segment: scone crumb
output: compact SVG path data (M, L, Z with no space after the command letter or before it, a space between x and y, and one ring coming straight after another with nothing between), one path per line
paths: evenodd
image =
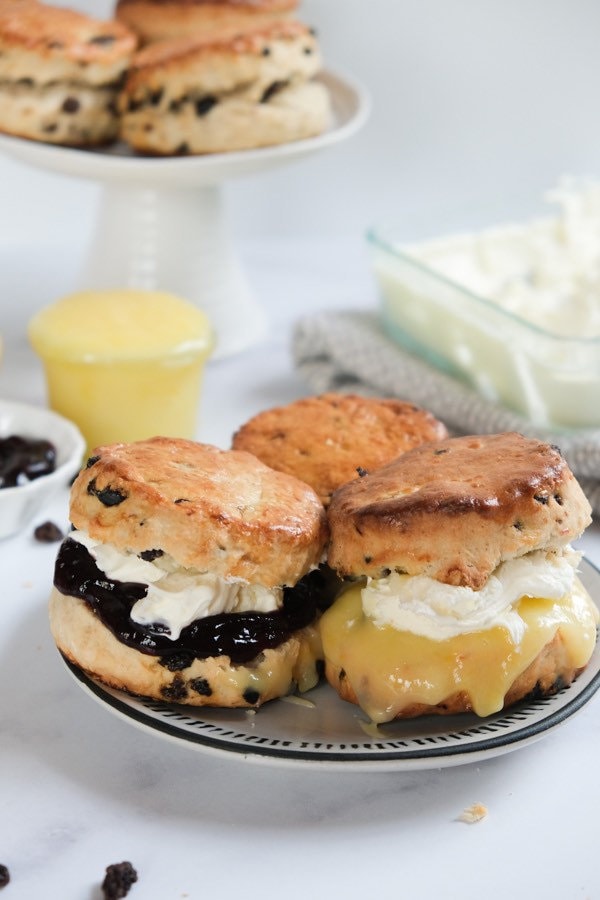
M467 824L474 824L486 818L488 814L488 810L486 806L478 802L464 809L458 818L458 820Z

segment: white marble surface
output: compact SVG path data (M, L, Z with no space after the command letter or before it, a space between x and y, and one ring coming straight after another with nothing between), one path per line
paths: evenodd
M48 633L46 606L56 547L35 543L30 531L0 544L4 586L0 603L0 680L2 699L0 726L0 861L9 867L12 879L4 894L8 900L100 900L99 886L106 864L129 859L140 877L129 896L149 900L260 897L266 900L320 898L456 898L462 900L544 897L548 900L592 900L600 896L596 841L600 792L595 770L600 729L600 698L596 697L573 719L531 747L474 765L405 774L308 771L254 766L237 759L218 759L150 736L109 714L80 691L66 672ZM299 314L318 309L372 304L374 295L361 239L342 241L265 240L241 247L250 279L269 312L272 333L261 346L208 367L199 437L225 446L237 424L259 409L300 396L306 389L294 373L289 353L290 325ZM25 340L25 322L35 307L70 288L79 248L76 238L36 247L12 243L7 234L0 250L2 332L7 346L0 374L0 396L43 403L42 373ZM48 509L40 510L39 522L49 517L67 527L67 491ZM483 802L490 812L484 821L469 826L456 819L473 802ZM600 564L600 530L595 525L582 542L591 559Z

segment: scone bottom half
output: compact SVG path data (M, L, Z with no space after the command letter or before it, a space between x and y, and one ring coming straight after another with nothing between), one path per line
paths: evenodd
M513 433L451 439L413 449L394 462L335 491L328 511L331 533L328 561L349 584L320 620L327 679L342 698L358 705L377 723L423 715L473 712L484 717L525 699L548 696L570 684L587 665L595 647L598 610L576 575L580 556L570 546L590 522L590 506L558 448Z
M250 455L176 439L156 438L134 444L98 447L74 483L71 498L71 517L74 529L59 549L50 606L51 628L59 650L73 663L102 682L137 695L197 706L254 707L296 689L303 691L314 687L322 671L322 655L316 622L320 613L321 575L317 566L323 555L327 534L325 515L319 500L306 485L269 469Z

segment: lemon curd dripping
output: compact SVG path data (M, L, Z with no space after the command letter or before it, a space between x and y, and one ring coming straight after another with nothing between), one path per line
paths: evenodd
M437 705L462 690L469 696L473 710L481 717L501 710L508 689L559 631L572 667L583 667L590 659L596 640L597 610L580 582L576 580L573 590L559 601L524 597L514 606L526 625L524 637L517 646L506 629L500 626L439 641L395 629L390 626L377 626L363 613L360 585L345 590L321 619L320 627L325 657L336 667L343 670L357 696L359 704L375 724L390 721L411 704Z

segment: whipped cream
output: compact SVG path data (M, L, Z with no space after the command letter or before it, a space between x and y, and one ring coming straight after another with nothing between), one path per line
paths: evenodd
M485 230L477 234L451 237L407 248L411 256L423 262L455 283L544 329L564 337L600 337L600 184L564 178L545 198L559 207L559 215L525 224Z
M263 586L232 579L224 579L214 574L181 567L166 553L152 561L144 560L134 553L119 550L113 545L99 542L83 531L78 530L69 534L70 538L82 544L94 558L99 569L110 578L118 581L142 583L148 586L147 595L133 604L130 615L133 621L141 625L160 624L168 629L168 637L174 641L178 639L183 628L200 618L225 613L252 611L267 612L279 609L283 591L279 588L269 589Z
M388 626L439 641L459 635L501 626L508 630L514 643L518 646L525 632L525 625L514 606L522 596L559 600L572 590L581 554L568 547L561 552L534 551L522 557L501 563L479 592L470 588L447 585L426 576L410 576L393 573L382 579L369 579L362 591L363 612L379 627Z

